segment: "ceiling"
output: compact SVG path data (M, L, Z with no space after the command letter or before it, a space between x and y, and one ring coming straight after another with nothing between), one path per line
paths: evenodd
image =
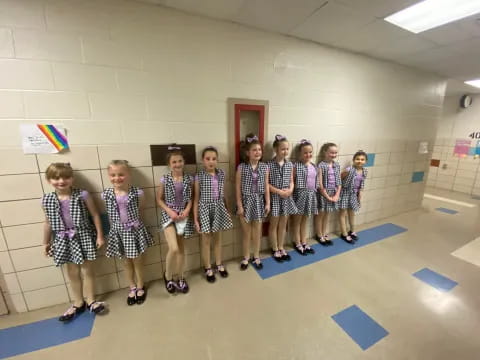
M242 24L256 28L288 35L356 52L437 73L450 79L447 94L469 93L480 92L480 90L462 83L466 80L480 78L480 14L475 15L419 34L411 33L384 21L384 17L419 1L416 0L196 0L141 0L145 2L166 6L192 13Z

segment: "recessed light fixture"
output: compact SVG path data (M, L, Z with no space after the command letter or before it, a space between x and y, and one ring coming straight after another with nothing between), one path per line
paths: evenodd
M419 33L475 14L480 12L480 0L426 0L418 3L393 14L383 19L384 20L414 33Z
M480 88L480 79L476 79L472 80L466 81L464 83L474 87Z

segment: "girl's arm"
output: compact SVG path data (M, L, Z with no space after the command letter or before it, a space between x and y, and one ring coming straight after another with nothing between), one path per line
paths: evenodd
M282 190L273 186L274 185L268 184L268 186L267 186L269 190L272 194L281 194L282 192Z
M267 170L265 177L265 217L270 211L270 190L268 184L269 186L269 171Z
M197 232L198 232L200 227L199 224L198 210L199 200L199 191L200 189L198 180L195 180L194 185L194 199L193 210L194 222Z
M243 215L244 210L243 208L241 194L241 171L238 167L236 174L236 179L235 186L236 194L237 214L239 215Z
M51 243L52 233L51 226L49 222L47 217L45 215L45 220L43 232L43 240L44 252L45 256L49 256L49 255L51 248Z
M176 219L178 215L175 211L171 210L167 205L164 200L164 184L160 183L159 187L157 187L156 199L157 201L158 206L163 209L172 220L176 220Z
M104 245L105 241L104 242L103 232L100 215L96 208L95 204L91 195L88 195L85 200L85 203L89 212L93 219L97 234L96 244L98 249Z

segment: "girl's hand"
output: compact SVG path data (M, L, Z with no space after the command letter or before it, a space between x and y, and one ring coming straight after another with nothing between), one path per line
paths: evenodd
M266 204L268 205L265 205L265 211L264 209L265 213L265 217L268 216L269 212L270 214L270 204Z
M47 243L49 244L44 244L44 255L47 257L53 256L51 254L51 243Z
M292 195L293 191L294 190L289 189L285 189L287 190L284 190L286 194L286 197L290 197Z
M178 216L179 216L176 212L170 209L168 209L167 214L170 218L174 221L178 220Z
M361 195L359 192L357 196L358 197L358 201L360 204L361 200Z
M239 206L238 208L237 206L237 214L238 216L242 216L244 215L244 211L243 206Z
M197 219L194 223L195 228L197 232L200 232L200 225Z
M339 194L337 194L333 196L332 199L333 202L337 202L339 199Z
M100 249L105 243L103 236L97 236L96 243L97 249Z

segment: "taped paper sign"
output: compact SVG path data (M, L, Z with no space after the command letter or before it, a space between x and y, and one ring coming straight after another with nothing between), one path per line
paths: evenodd
M22 145L24 153L28 154L35 153L41 154L50 153L57 153L69 148L68 142L64 128L52 125L32 124L22 124L20 128L22 139Z
M454 155L458 157L465 157L469 154L471 142L470 140L457 139L456 142L454 149Z

